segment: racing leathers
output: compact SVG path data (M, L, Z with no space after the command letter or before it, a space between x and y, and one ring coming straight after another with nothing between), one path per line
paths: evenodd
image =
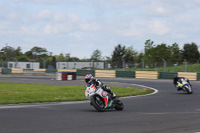
M94 86L98 88L99 87L100 87L105 91L111 94L111 97L112 99L116 97L116 96L112 91L110 88L111 87L108 87L102 83L99 79L91 79L93 80L89 83L87 84L89 85L93 84Z

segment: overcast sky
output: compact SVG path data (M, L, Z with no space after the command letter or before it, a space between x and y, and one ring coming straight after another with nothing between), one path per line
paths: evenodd
M127 47L132 46L139 52L144 51L144 44L147 39L154 40L155 44L166 43L167 45L171 45L175 42L179 44L179 45L182 50L184 44L194 42L198 45L200 45L200 0L0 0L0 48L6 46L6 42L10 46L17 48L19 45L22 49L22 52L26 52L35 46L38 46L46 49L54 54L69 53L73 56L81 58L90 58L94 50L99 49L102 53L103 56L111 56L115 46L119 44L125 45Z

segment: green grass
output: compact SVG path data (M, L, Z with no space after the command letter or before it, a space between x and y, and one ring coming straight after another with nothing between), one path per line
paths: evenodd
M175 67L173 66L167 66L166 68L166 72L185 72L185 65L180 65ZM187 72L200 72L200 64L188 64L187 67ZM163 67L150 68L146 68L143 70L148 71L153 71L164 72L164 67L162 66ZM130 69L125 69L127 71L142 71L142 68L128 68ZM120 71L124 70L122 69L115 69Z
M0 104L10 104L27 103L31 103L50 102L73 101L79 101L86 100L85 95L85 86L80 86L60 85L49 85L33 84L13 83L0 82ZM120 97L125 96L131 96L148 94L153 92L153 90L143 89L139 89L127 87L111 87L115 94Z
M185 72L185 65L182 65L178 66L175 67L173 66L166 67L166 72ZM187 72L200 72L200 64L190 64L188 65L187 66ZM146 69L150 71L154 71L163 72L164 70L164 68L162 67L157 67L159 68Z

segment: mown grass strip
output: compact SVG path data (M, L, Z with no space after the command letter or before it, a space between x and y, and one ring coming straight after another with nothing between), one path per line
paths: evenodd
M11 104L26 103L30 103L51 102L72 101L79 101L86 100L85 95L85 86L81 86L61 85L50 85L32 84L16 83L12 83L0 82L0 104ZM118 97L141 95L148 94L153 92L153 90L145 89L141 89L126 87L114 87L113 85L112 89Z

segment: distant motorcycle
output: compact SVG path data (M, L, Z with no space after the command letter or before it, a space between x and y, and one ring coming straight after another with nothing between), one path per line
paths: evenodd
M117 96L114 100L112 99L110 94L102 89L102 88L99 87L97 88L93 85L90 86L86 86L85 94L86 98L90 100L90 104L98 111L100 112L104 112L107 109L111 109L113 108L120 111L121 110L123 110L124 106L122 102L122 100L121 102Z
M178 82L176 83L178 83L177 88L178 86L178 90L184 90L182 91L189 93L187 94L192 94L193 92L191 85L185 80L182 80L182 83Z

